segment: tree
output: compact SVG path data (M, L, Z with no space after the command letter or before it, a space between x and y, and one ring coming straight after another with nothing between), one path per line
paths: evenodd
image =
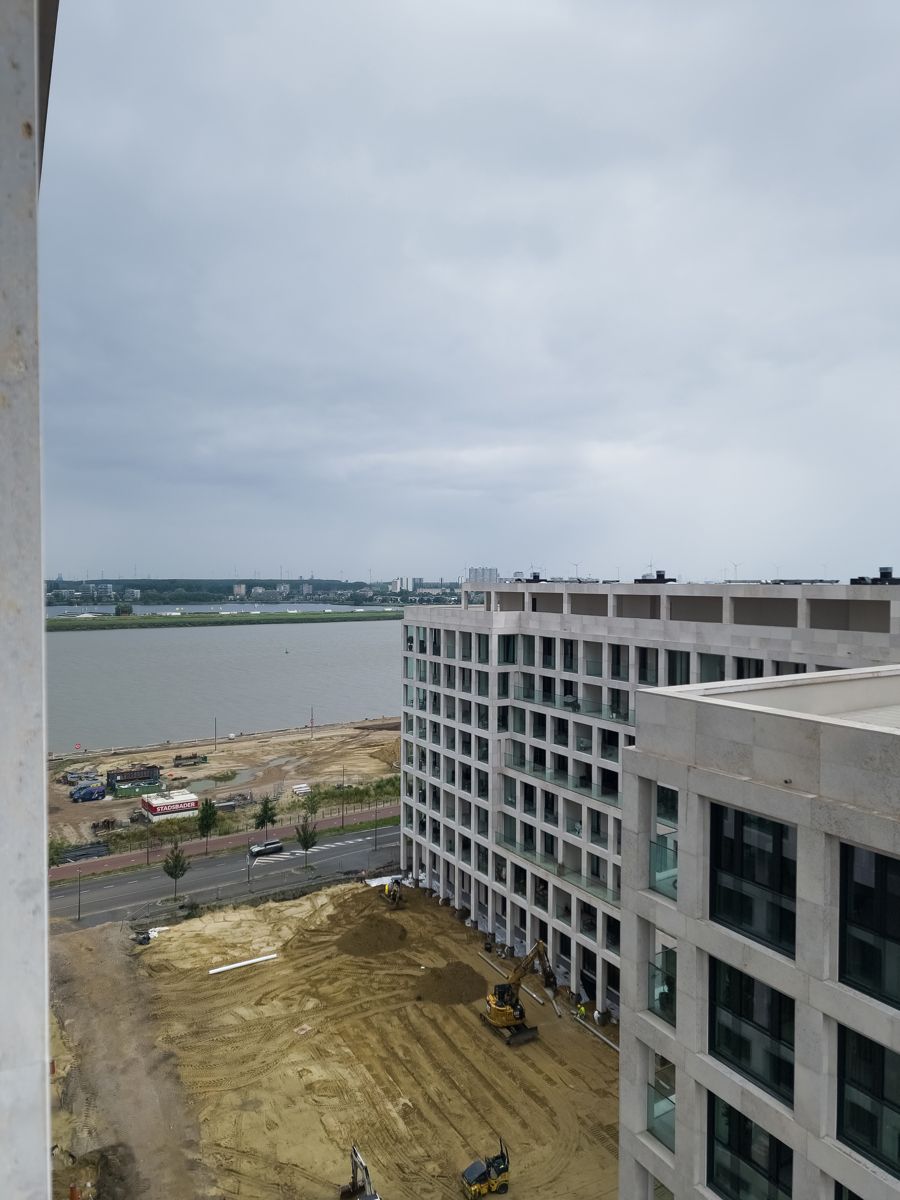
M214 803L211 799L207 798L201 802L198 814L198 833L206 838L206 852L208 855L208 843L210 834L214 831L218 820L219 812Z
M118 602L115 607L115 616L120 616L133 615L133 608L130 603Z
M58 866L62 861L62 853L66 846L66 842L63 840L51 838L48 845L48 867Z
M166 874L174 880L174 898L177 899L177 888L178 880L185 875L190 868L190 864L180 847L177 837L173 842L170 850L164 859L163 868Z
M320 802L319 798L313 791L302 798L301 810L311 818L313 819L317 816L320 809Z
M262 797L260 806L255 816L254 822L254 826L256 830L264 829L264 838L267 838L267 833L269 824L274 824L277 817L277 807L271 795L267 794Z
M308 867L308 852L317 844L317 832L315 824L308 812L304 810L300 826L295 826L297 841L305 853L304 867Z

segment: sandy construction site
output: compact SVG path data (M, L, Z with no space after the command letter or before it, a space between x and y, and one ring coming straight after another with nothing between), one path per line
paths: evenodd
M84 1182L70 1158L114 1146L106 1197L240 1197L246 1200L336 1200L338 1186L349 1180L349 1146L358 1144L383 1200L446 1200L460 1195L459 1172L474 1156L493 1152L499 1134L508 1142L511 1159L510 1195L525 1199L552 1196L609 1200L617 1195L617 1054L570 1018L525 998L529 1022L540 1025L540 1040L511 1050L478 1018L484 995L499 977L479 956L482 939L424 893L404 888L405 907L393 912L375 889L352 883L285 903L217 911L172 929L139 949L115 926L54 935L54 1005L73 1065L59 1087L57 1183ZM212 976L210 968L271 953L276 960Z
M178 777L177 786L198 789L203 796L223 797L235 791L253 791L257 796L300 781L325 784L362 782L388 774L399 760L399 718L385 718L338 725L250 734L217 741L200 741L103 754L94 752L79 759L65 759L65 765L82 766L89 762L104 777L107 770L126 767L138 761L160 764L167 783ZM111 818L125 821L138 802L134 798L118 800L112 797L82 805L70 802L69 785L58 782L61 766L55 761L50 763L48 787L50 833L73 843L92 840L91 822ZM192 752L208 756L207 764L174 768L174 757ZM218 784L214 777L218 775L232 775Z

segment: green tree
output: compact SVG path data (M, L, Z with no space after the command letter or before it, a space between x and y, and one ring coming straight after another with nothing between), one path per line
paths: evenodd
M62 853L67 844L64 840L51 838L48 845L48 867L58 866L62 861Z
M207 798L201 802L198 814L198 833L206 838L206 852L208 855L208 843L210 834L214 831L219 817L219 811L211 799Z
M174 898L177 899L177 890L178 880L184 876L190 867L190 863L180 847L179 840L175 839L172 844L171 848L164 860L163 867L165 873L174 880Z
M300 826L295 826L297 840L300 846L304 850L305 856L304 867L308 867L308 853L317 843L317 832L315 823L308 812L304 810Z
M276 804L271 795L267 794L261 798L260 806L254 818L254 826L256 830L264 829L264 838L267 838L268 826L275 823L277 816L277 809Z
M301 810L313 820L318 815L321 803L318 794L311 792L302 798Z
M115 609L115 616L120 616L133 615L133 608L131 604L121 602L116 604Z

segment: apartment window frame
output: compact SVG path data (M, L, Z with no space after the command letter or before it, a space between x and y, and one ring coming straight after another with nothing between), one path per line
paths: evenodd
M710 1091L708 1095L707 1154L707 1185L712 1192L726 1200L787 1200L793 1196L793 1153L788 1146ZM717 1167L721 1165L727 1170L726 1158L742 1164L760 1179L760 1188L755 1197L742 1186L732 1188L725 1177L717 1173ZM717 1156L717 1146L722 1152L721 1157ZM727 1123L723 1137L723 1121Z
M709 1002L708 1047L710 1054L791 1107L794 1101L795 1005L794 1000L745 972L710 956L709 963ZM768 1074L755 1067L756 1053L762 1049L775 1068ZM746 1043L748 1052L745 1056L732 1052L732 1043ZM788 1056L790 1060L789 1082L782 1073ZM769 1045L774 1053L767 1053Z
M666 686L685 686L690 684L691 654L690 650L674 649L666 649Z
M797 826L761 817L747 810L710 803L710 870L709 911L710 919L793 960L796 950ZM737 920L723 906L717 896L717 886L722 876L730 878L732 895L748 902L752 910L757 900L766 904L764 928L757 920ZM777 887L760 879L751 869L755 865L766 865L766 854L773 866L764 873L789 885ZM722 853L726 841L735 847L731 856ZM726 837L724 832L730 819L733 823L733 835ZM772 842L771 853L761 842L767 836ZM792 843L793 855L786 853L786 843ZM772 916L777 917L777 928Z
M879 1000L896 1009L900 1007L900 859L849 843L840 843L839 980L847 986ZM867 977L862 966L858 971L853 963L870 958L873 967ZM867 865L871 874L871 887L860 877ZM877 973L881 983L874 981ZM851 929L855 935L851 942Z
M900 1144L894 1159L878 1150L890 1135L897 1144L897 1129L900 1124L900 1055L863 1034L838 1024L838 1070L836 1135L839 1141L900 1180ZM879 1110L878 1115L870 1111L866 1115L863 1105L857 1101L859 1112L873 1119L872 1131L868 1137L848 1135L846 1108L848 1083L861 1097ZM891 1082L894 1090L893 1099L884 1093ZM891 1119L887 1122L883 1115L885 1109L890 1109ZM863 1074L871 1075L871 1085L864 1080ZM848 1074L848 1064L852 1066L853 1072Z

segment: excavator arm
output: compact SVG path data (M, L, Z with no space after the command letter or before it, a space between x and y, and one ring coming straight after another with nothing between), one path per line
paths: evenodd
M352 1145L350 1154L351 1162L351 1182L340 1189L340 1200L351 1200L355 1197L361 1197L361 1200L380 1200L372 1182L367 1165L356 1145Z
M550 964L545 945L542 941L538 940L517 966L508 978L508 982L516 989L531 970L535 962L539 963L542 973L545 987L556 990L557 983L555 974Z

